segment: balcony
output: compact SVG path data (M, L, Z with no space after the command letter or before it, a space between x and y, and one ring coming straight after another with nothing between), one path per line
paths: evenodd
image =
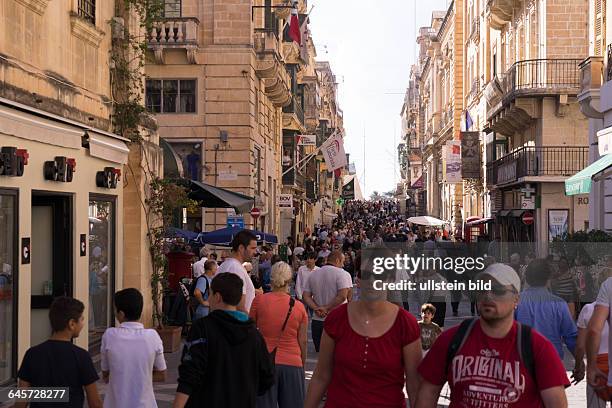
M283 108L283 128L297 131L301 132L305 131L304 125L305 123L305 117L303 109L300 102L294 97L293 97L290 103Z
M585 168L588 164L588 146L545 146L541 147L527 146L518 149L495 161L487 164L487 185L502 185L522 181L539 181L562 182L563 178L571 176ZM543 179L521 180L529 177L539 177Z
M275 107L283 107L290 103L291 99L291 79L281 59L279 49L279 42L275 32L265 28L260 29L255 29L254 36L254 48L256 55L255 71L257 76L264 81L264 91Z
M155 23L152 29L148 32L147 39L148 48L153 51L157 64L164 64L164 51L168 49L184 49L186 52L186 56L189 63L196 64L196 53L198 45L197 37L199 24L199 20L194 17L182 17L178 18L165 18L161 21Z
M493 29L500 30L504 27L504 25L512 21L513 14L513 10L515 5L515 0L488 0L487 6L487 10L489 13L491 18L490 21L490 25Z

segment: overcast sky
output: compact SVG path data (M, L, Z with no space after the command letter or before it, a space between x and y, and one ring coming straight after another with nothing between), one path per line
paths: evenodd
M317 50L317 60L329 60L339 83L339 94L340 106L344 113L344 125L346 130L345 149L355 164L365 198L374 191L385 192L393 189L400 178L396 147L401 137L401 123L400 114L404 93L408 83L410 66L415 62L415 1L417 1L416 14L416 28L430 24L432 10L446 10L449 0L308 0L309 8L314 5L310 27ZM364 129L365 133L365 181L364 176Z

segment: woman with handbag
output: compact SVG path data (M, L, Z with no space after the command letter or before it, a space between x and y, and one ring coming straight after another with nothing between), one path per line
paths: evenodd
M274 385L265 395L257 398L256 408L302 408L304 403L305 389L304 365L306 360L308 319L306 311L302 303L294 300L289 294L289 287L292 280L292 269L286 262L277 262L272 267L270 283L272 291L263 295L256 297L250 309L250 315L266 342L269 351L274 359L276 366L276 377Z

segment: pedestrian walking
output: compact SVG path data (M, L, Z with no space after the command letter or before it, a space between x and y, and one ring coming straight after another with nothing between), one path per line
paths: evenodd
M583 361L586 352L587 334L587 329L595 308L596 303L595 302L584 305L577 320L578 332L576 351L576 360ZM608 375L608 348L609 324L605 322L604 327L601 333L601 339L597 355L597 367L606 375ZM598 396L594 387L587 382L586 392L587 400L587 404L586 408L606 408L608 402Z
M588 384L592 386L601 399L608 401L612 395L612 361L610 361L610 354L608 354L608 373L600 368L601 361L598 362L599 349L603 340L603 335L606 321L609 328L612 324L612 315L609 310L612 306L612 277L608 277L601 286L595 304L593 314L587 326L587 376ZM608 336L608 352L612 346L612 336Z
M551 342L536 331L514 320L514 311L518 304L520 288L520 279L517 273L507 265L496 263L488 267L480 277L485 285L490 285L491 289L479 292L478 301L479 319L468 319L458 326L448 329L442 333L423 360L418 369L423 379L418 393L417 408L436 408L441 389L447 381L450 388L450 407L481 407L485 406L562 408L567 406L565 387L570 385L562 362Z
M266 342L268 350L275 357L276 373L274 385L270 388L266 394L257 398L256 408L303 408L305 393L305 382L304 366L306 361L308 317L303 304L290 297L289 289L292 278L292 269L286 262L278 262L272 268L271 280L272 292L256 297L251 309L250 315Z
M193 299L196 306L193 319L194 320L204 317L209 314L209 304L208 299L210 295L210 286L213 278L217 272L218 268L216 261L206 261L204 265L204 274L197 278L192 286L194 286L193 295Z
M248 315L249 310L255 297L255 289L246 269L244 268L243 263L249 261L255 253L257 246L257 238L253 233L247 230L242 230L234 236L231 244L232 250L230 256L226 258L217 270L217 274L228 273L236 274L243 282L243 296L237 309L244 312Z
M404 387L406 387L411 406L415 405L419 379L416 370L422 356L419 328L415 318L401 307L387 301L387 291L373 289L374 276L360 280L362 284L360 300L344 304L331 311L325 320L318 363L308 390L305 408L318 408L321 400L327 391L326 408L350 407L355 408L396 408L405 407ZM387 281L394 281L394 274L389 273Z
M325 319L329 312L338 306L346 302L353 284L349 274L342 269L344 262L344 256L341 251L334 251L328 256L328 260L326 265L314 271L310 276L306 283L303 294L304 300L309 307L315 311L311 325L312 338L316 351L319 352L322 333Z
M99 408L103 406L98 392L96 383L99 378L90 355L87 351L73 344L73 339L78 337L84 325L84 306L81 301L68 297L57 297L51 305L49 312L49 318L52 330L52 335L47 341L32 347L26 352L18 372L18 387L22 388L39 387L68 387L69 402L60 404L62 407L77 408L82 408L86 398L88 407L93 408ZM50 406L43 403L30 403L30 408ZM14 407L25 408L28 404L24 402L18 402Z
M139 322L143 308L143 297L137 289L129 288L117 292L114 296L115 316L120 326L108 328L103 335L101 343L101 367L104 381L109 384L105 394L104 403L104 408L144 408L157 407L153 387L153 381L164 382L166 377L166 365L162 341L156 330L144 328L143 324Z
M420 332L421 343L424 354L429 350L439 335L441 334L442 330L433 320L436 313L435 305L428 303L421 305L421 314L422 320L418 321Z
M244 299L242 279L235 274L229 273L217 274L211 284L211 295L209 299L212 312L207 316L194 322L185 344L179 368L178 386L173 408L201 408L255 408L256 396L264 394L274 383L274 367L263 338L247 315L237 308Z

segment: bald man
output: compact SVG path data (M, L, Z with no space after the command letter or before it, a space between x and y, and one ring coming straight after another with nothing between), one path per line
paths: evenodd
M304 300L309 307L315 311L312 322L312 339L318 353L323 329L324 321L328 313L336 307L350 300L353 284L350 274L343 269L344 261L344 254L340 251L332 251L327 258L327 264L320 268L312 272L305 286L303 294Z

